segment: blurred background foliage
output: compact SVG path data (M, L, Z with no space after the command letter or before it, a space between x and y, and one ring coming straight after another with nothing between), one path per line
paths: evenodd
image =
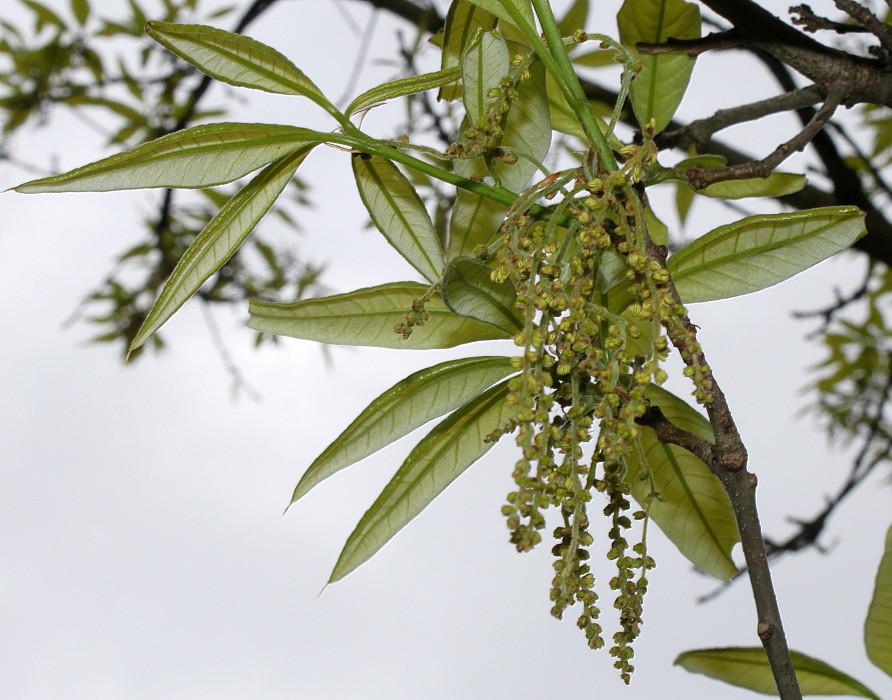
M15 138L27 127L48 126L56 110L66 110L102 136L109 153L123 150L210 119L226 119L227 105L202 106L209 84L201 73L148 38L143 29L150 12L134 0L128 0L129 15L103 16L100 3L74 0L64 14L34 0L17 0L31 13L33 22L19 27L0 16L0 159L37 175L51 174L52 168L28 160ZM96 326L95 342L114 343L124 355L165 281L190 243L237 189L222 187L187 193L165 190L160 194L156 210L141 221L142 236L121 252L107 276L83 299L74 316ZM265 236L262 225L255 236L200 290L201 301L212 304L237 304L251 297L293 301L318 289L322 268L298 257L296 236L285 244ZM161 17L153 5L151 18L186 23L232 23L236 6L205 12L200 0L164 1ZM274 214L294 233L299 232L299 207L309 205L307 187L296 177ZM262 3L253 3L237 20L241 30L260 13ZM156 334L149 346L160 350L165 341ZM256 333L256 342L273 341L275 337Z

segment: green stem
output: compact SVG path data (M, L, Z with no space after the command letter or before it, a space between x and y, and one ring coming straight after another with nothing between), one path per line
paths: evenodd
M384 157L412 168L425 174L454 186L495 201L510 207L517 201L519 195L503 187L490 185L466 178L410 155L392 146L383 143L365 134L351 125L349 133L326 135L326 140L331 143L339 143L361 152ZM543 220L548 220L553 214L553 209L532 203L528 211L531 216Z
M552 10L549 0L531 0L548 44L547 52L551 61L543 61L558 83L568 103L575 113L591 143L599 155L602 166L608 170L617 170L618 166L611 149L594 115L570 60L563 42L557 22ZM544 49L541 40L536 36L536 44ZM509 9L510 2L504 2L505 8ZM542 58L539 49L534 45L538 55Z

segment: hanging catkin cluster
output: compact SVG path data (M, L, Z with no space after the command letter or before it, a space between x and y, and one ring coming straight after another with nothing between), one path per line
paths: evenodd
M519 551L528 551L541 542L547 508L558 508L562 522L554 531L554 577L551 590L552 614L559 619L574 603L582 606L577 622L592 648L604 647L594 575L588 562L595 539L589 514L595 492L608 524L608 558L616 563L616 574L609 583L620 617L620 629L613 637L611 652L626 683L633 669L631 644L640 632L642 600L647 587L646 571L655 565L645 550L647 509L631 512L626 457L640 448L638 419L646 409L645 389L651 382L662 384L667 376L658 363L668 355L667 338L660 333L662 325L676 323L685 313L668 289L668 272L647 254L648 240L641 197L634 187L643 166L654 154L648 143L627 149L624 171L597 177L582 170L556 177L527 196L506 219L492 277L497 282L510 277L518 293L517 302L525 327L514 339L523 352L515 361L519 374L510 381L508 401L516 407L516 440L521 452L512 474L516 485L503 508L512 541ZM563 198L549 221L534 220L525 210L533 197L554 197L561 190ZM634 519L645 520L640 540L631 548L626 537Z

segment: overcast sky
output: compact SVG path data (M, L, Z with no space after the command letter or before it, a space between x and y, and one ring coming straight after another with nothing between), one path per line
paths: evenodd
M123 368L115 349L85 344L92 328L61 329L79 299L108 272L113 256L141 236L139 220L158 200L152 193L25 196L9 193L0 196L3 254L0 258L1 397L0 406L0 695L24 700L126 698L139 699L542 698L564 693L578 697L646 699L755 697L671 666L677 653L695 647L757 644L751 592L743 581L706 606L695 602L717 584L694 571L654 528L650 544L659 567L652 574L632 686L624 688L607 653L590 653L573 621L549 618L549 548L521 556L509 545L500 507L511 486L512 444L500 444L360 570L320 593L346 537L421 434L417 433L331 479L282 516L294 485L307 465L373 397L414 370L463 354L510 353L512 346L495 343L419 353L334 348L330 366L317 345L289 339L275 349L253 352L244 309L215 313L235 361L262 399L231 401L229 381L197 304L189 304L164 329L171 351ZM778 539L791 530L787 515L812 516L845 476L849 457L830 448L812 419L794 419L806 399L799 393L820 353L801 339L810 327L790 319L791 310L816 308L833 300L832 287L856 285L864 260L849 254L748 298L692 306L692 316L748 446L767 532ZM891 681L866 661L861 632L890 510L890 491L874 479L832 520L822 542L833 554L809 552L774 567L781 606L792 647L831 662L887 696ZM301 255L330 264L324 281L338 292L413 276L413 271L365 223L345 154L319 147L301 168L317 207L302 214ZM281 3L251 28L251 35L282 50L332 97L342 94L359 41L329 0ZM680 115L687 119L773 93L774 87L754 63L728 54L701 58ZM14 142L19 157L46 164L52 152L65 170L101 156L98 141L79 121L63 118ZM233 117L331 129L330 120L299 100L251 95ZM780 118L746 133L747 149L763 156L794 126ZM733 216L720 208L698 206L683 234L698 236ZM389 58L398 24L380 16L371 57ZM377 65L361 73L357 92L389 77L391 69ZM370 15L364 3L341 5L361 27ZM389 136L385 110L368 120L368 130ZM29 176L3 166L0 189ZM614 33L612 2L601 25L593 30ZM598 561L595 571L606 584L612 566ZM2 13L21 19L20 8L5 2ZM601 586L610 634L609 590ZM664 218L678 230L670 208Z

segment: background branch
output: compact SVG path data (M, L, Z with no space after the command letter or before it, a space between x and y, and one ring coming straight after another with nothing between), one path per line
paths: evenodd
M678 130L663 131L661 143L682 149L694 144L700 152L705 150L711 138L716 132L734 125L759 119L769 115L798 109L818 103L824 98L820 89L813 85L805 88L795 89L778 96L732 108L717 110L712 116L692 121L686 126Z
M839 105L845 90L843 84L834 84L820 109L815 112L813 117L797 135L779 146L770 154L761 160L720 168L708 168L696 167L689 171L689 179L691 186L698 189L720 181L735 179L756 178L765 178L787 158L795 152L803 150L824 127L835 112Z
M679 431L670 436L685 441L702 454L701 458L719 479L728 495L735 517L746 562L758 616L758 632L782 700L802 700L786 639L768 562L755 496L757 478L747 470L748 456L724 394L710 368L697 338L697 329L685 311L681 317L673 316L663 321L669 339L676 348L687 366L693 369L694 383L705 407L716 440L707 451L704 445L696 443ZM647 256L665 269L666 248L656 245L647 237ZM669 287L677 308L684 308L677 290L670 278ZM668 430L657 417L656 424L668 435Z

